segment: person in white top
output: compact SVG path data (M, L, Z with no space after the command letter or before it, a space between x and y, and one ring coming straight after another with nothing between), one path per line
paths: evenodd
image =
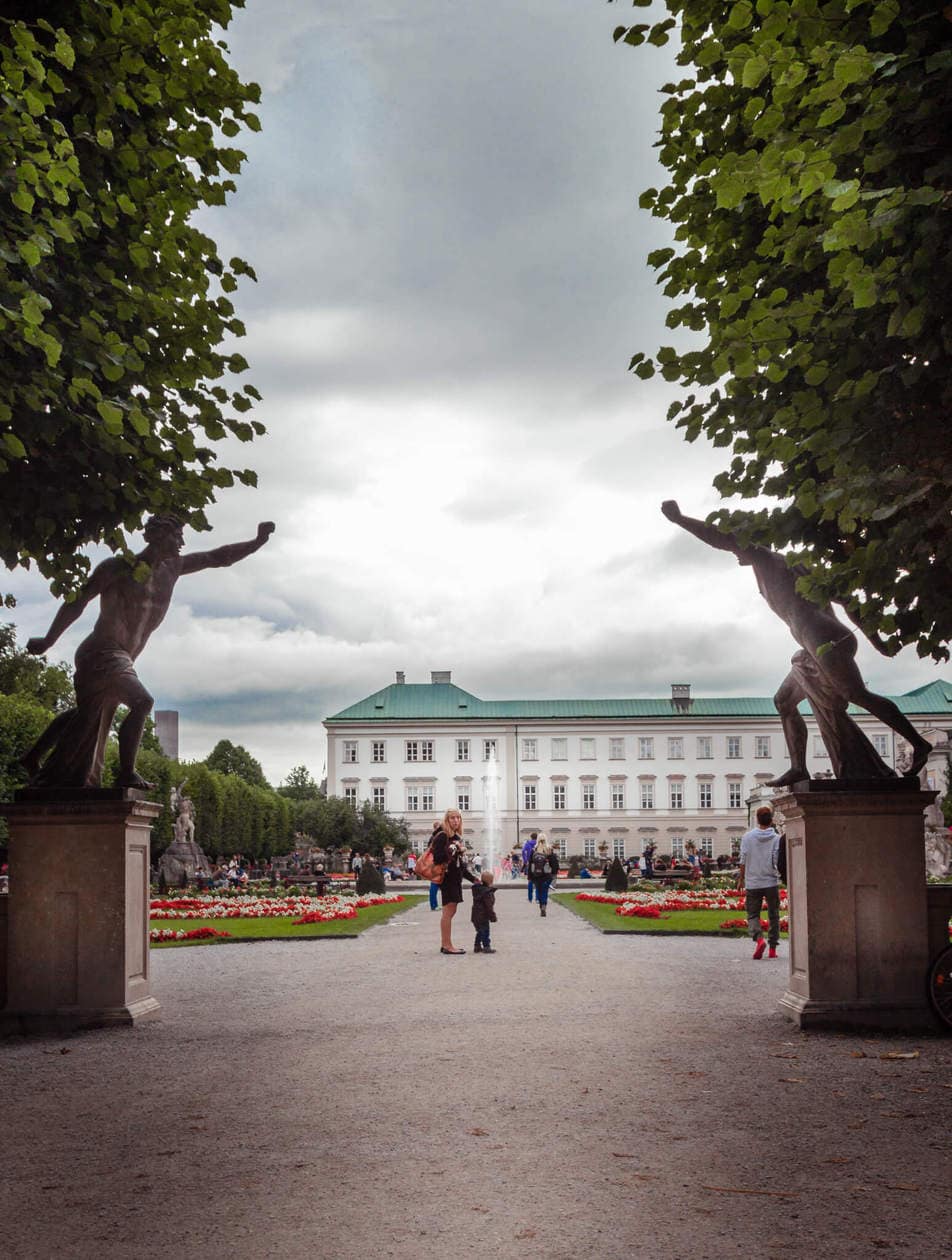
M773 826L773 814L769 807L763 806L756 811L757 827L750 830L743 836L740 849L738 887L745 890L745 907L749 933L755 944L753 957L756 961L762 958L769 942L769 958L776 958L780 932L779 893L779 858L780 836ZM765 901L768 913L768 943L764 941L760 919L761 909Z

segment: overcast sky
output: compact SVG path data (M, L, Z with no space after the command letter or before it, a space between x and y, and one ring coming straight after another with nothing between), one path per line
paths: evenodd
M685 511L703 516L717 504L709 482L726 457L700 443L688 445L664 418L672 387L628 375L630 355L667 341L664 303L644 256L667 238L665 228L636 207L639 192L663 178L654 156L659 85L671 76L672 52L612 45L611 31L627 15L599 0L494 0L468 7L423 0L395 6L380 0L250 0L226 35L238 71L263 85L262 132L241 141L250 157L229 206L202 219L226 258L237 253L255 265L260 283L242 285L237 302L249 332L241 348L265 401L256 412L269 436L221 457L256 467L261 488L230 490L210 514L216 532L188 541L203 547L252 536L258 520L275 519L278 530L265 550L233 569L183 579L165 624L140 659L139 673L162 707L180 710L182 754L202 758L221 737L247 745L274 783L302 761L319 778L325 761L321 719L389 683L402 668L411 682L428 681L430 669L451 669L454 681L485 699L664 695L671 681L689 682L702 695L771 695L795 646L730 556L711 552L660 517L660 500L675 496ZM875 688L896 694L943 675L909 652L889 663L867 648L860 661ZM38 578L12 577L21 639L46 630L55 606ZM89 613L49 655L68 658L93 622Z

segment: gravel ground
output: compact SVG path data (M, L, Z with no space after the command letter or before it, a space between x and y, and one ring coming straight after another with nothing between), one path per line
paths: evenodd
M788 960L753 963L745 940L604 936L556 905L543 921L518 890L498 896L497 955L450 958L439 955L437 918L425 904L356 939L156 951L151 959L164 1018L142 1028L0 1044L2 1251L13 1260L218 1256L245 1258L453 1258L720 1260L724 1257L952 1257L952 1040L800 1034L778 1012ZM464 906L455 938L469 949L473 940ZM889 1051L919 1051L913 1060L884 1060Z

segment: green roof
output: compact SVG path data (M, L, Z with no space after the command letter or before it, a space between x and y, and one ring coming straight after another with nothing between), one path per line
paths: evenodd
M582 718L600 719L706 717L746 717L777 716L772 698L760 697L717 698L692 697L687 708L677 707L670 698L519 700L484 701L451 683L410 684L394 683L324 720L332 723L413 720L532 720ZM947 715L952 719L952 683L938 681L892 698L903 713ZM801 712L810 713L809 704L800 705ZM864 711L851 705L850 712Z

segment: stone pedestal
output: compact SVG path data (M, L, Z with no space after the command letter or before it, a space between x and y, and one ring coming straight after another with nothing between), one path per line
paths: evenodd
M923 841L923 811L935 794L921 791L916 780L862 782L828 780L797 783L777 797L774 805L783 815L787 844L791 968L789 986L780 1003L784 1013L802 1028L921 1030L935 1028L926 997L925 978L929 955Z
M29 789L17 794L15 803L1 807L10 827L10 890L8 902L7 998L0 1025L6 1033L58 1033L84 1027L134 1024L157 1014L160 1006L150 992L148 921L151 824L162 808L142 798L143 793L127 789Z

